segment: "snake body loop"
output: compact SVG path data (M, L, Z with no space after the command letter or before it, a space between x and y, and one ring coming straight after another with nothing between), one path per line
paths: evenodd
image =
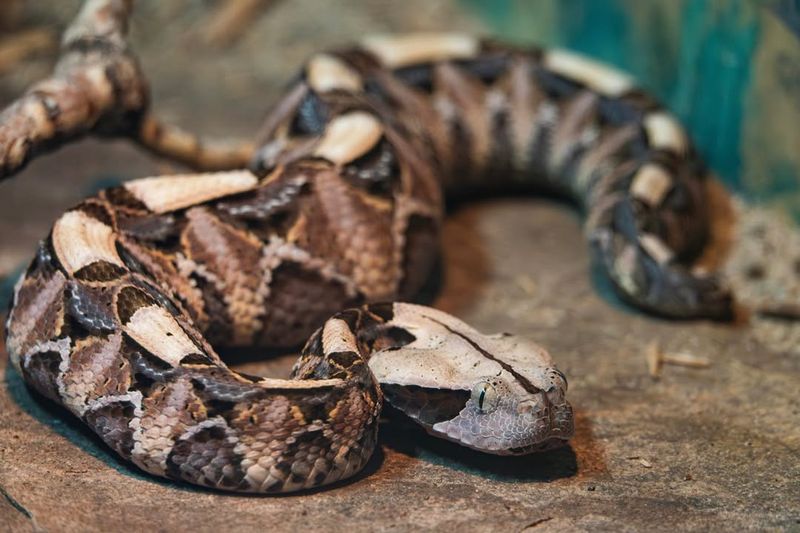
M730 317L732 298L714 277L692 273L689 266L706 241L708 229L702 166L677 120L618 71L563 51L516 49L460 34L367 38L361 46L314 55L265 121L250 168L231 172L142 178L101 192L60 216L18 285L6 329L10 358L30 386L70 410L122 457L151 473L220 489L250 492L288 492L332 483L357 473L373 453L383 397L434 434L492 454L519 454L554 447L573 435L573 416L565 397L566 379L541 347L514 337L483 335L445 313L407 304L373 304L412 298L430 274L436 258L444 195L462 190L551 189L575 199L586 213L586 235L598 266L625 300L646 311L675 318ZM290 380L253 377L230 371L211 346L292 346L301 343L314 329Z

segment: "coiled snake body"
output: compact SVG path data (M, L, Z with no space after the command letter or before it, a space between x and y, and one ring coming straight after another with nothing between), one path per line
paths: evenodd
M617 71L563 51L522 50L458 34L368 38L359 47L314 55L266 120L250 170L147 178L100 192L60 217L18 285L6 329L10 358L30 386L72 411L119 454L150 473L226 490L281 493L331 483L359 472L373 451L383 397L434 434L489 453L520 454L559 445L573 434L572 412L565 399L566 381L542 348L511 336L484 336L445 313L409 304L373 304L413 297L430 273L436 254L444 191L535 187L552 189L575 198L586 213L586 234L596 261L622 297L640 309L667 316L724 318L731 314L731 297L712 277L693 274L687 266L706 241L708 222L704 207L703 168L674 118ZM307 342L290 380L253 377L229 371L211 346L293 346L322 324Z

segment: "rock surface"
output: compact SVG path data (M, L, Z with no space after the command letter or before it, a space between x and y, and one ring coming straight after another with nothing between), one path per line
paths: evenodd
M68 414L28 391L2 351L0 358L0 531L220 530L393 531L425 529L480 531L782 529L800 529L800 408L798 402L800 363L796 351L769 348L746 326L661 321L635 314L609 297L605 288L593 279L577 216L567 206L534 199L498 199L454 208L445 228L443 281L434 304L486 330L524 333L549 348L570 381L569 397L577 414L577 434L568 448L520 458L499 458L481 455L432 438L400 419L387 419L381 430L380 449L362 475L331 489L287 497L244 497L196 489L147 476L119 460ZM327 7L328 3L288 2L275 8L230 52L196 51L186 34L188 14L170 26L174 32L143 44L145 68L152 74L158 106L184 124L211 132L245 135L257 128L257 116L303 57L323 45L341 41L368 26L380 30L429 28L446 19L450 27L473 30L481 27L450 3L421 1L362 5L354 0ZM128 178L173 170L120 142L85 141L38 161L14 181L3 184L0 197L1 269L7 272L25 260L58 213L81 198L103 177ZM684 353L710 360L710 369L665 365L658 381L649 376L646 352L654 340L668 353ZM269 360L252 353L234 366L251 373L286 375L294 357L289 355ZM144 21L168 16L152 7L145 10ZM141 40L147 29L140 20L135 27Z

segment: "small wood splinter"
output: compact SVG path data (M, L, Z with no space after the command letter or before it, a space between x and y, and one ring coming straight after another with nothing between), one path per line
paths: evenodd
M667 353L663 352L658 341L653 340L648 346L646 350L646 356L648 365L648 369L650 376L656 379L660 377L663 365L668 364L693 368L699 368L703 369L711 367L711 361L707 358L683 352L675 353Z
M649 461L643 457L639 456L630 456L632 457L627 457L628 460L635 460L639 462L643 467L648 468L648 469L653 467L653 464Z

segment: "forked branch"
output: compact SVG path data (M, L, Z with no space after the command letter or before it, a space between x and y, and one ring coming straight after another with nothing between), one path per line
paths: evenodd
M36 155L57 148L70 141L88 134L132 138L153 152L203 170L226 169L245 166L252 150L249 145L203 142L195 136L172 126L161 124L157 118L148 115L149 86L137 59L130 49L126 39L128 23L133 7L133 0L86 0L79 14L65 32L62 40L60 57L51 76L28 89L22 96L0 113L0 179L13 175Z
M25 94L0 113L0 177L6 177L17 172L36 154L56 148L70 140L90 132L112 135L126 135L135 126L147 105L148 87L135 58L129 51L126 41L127 23L132 7L132 0L88 0L63 36L60 58L51 76L29 88Z

